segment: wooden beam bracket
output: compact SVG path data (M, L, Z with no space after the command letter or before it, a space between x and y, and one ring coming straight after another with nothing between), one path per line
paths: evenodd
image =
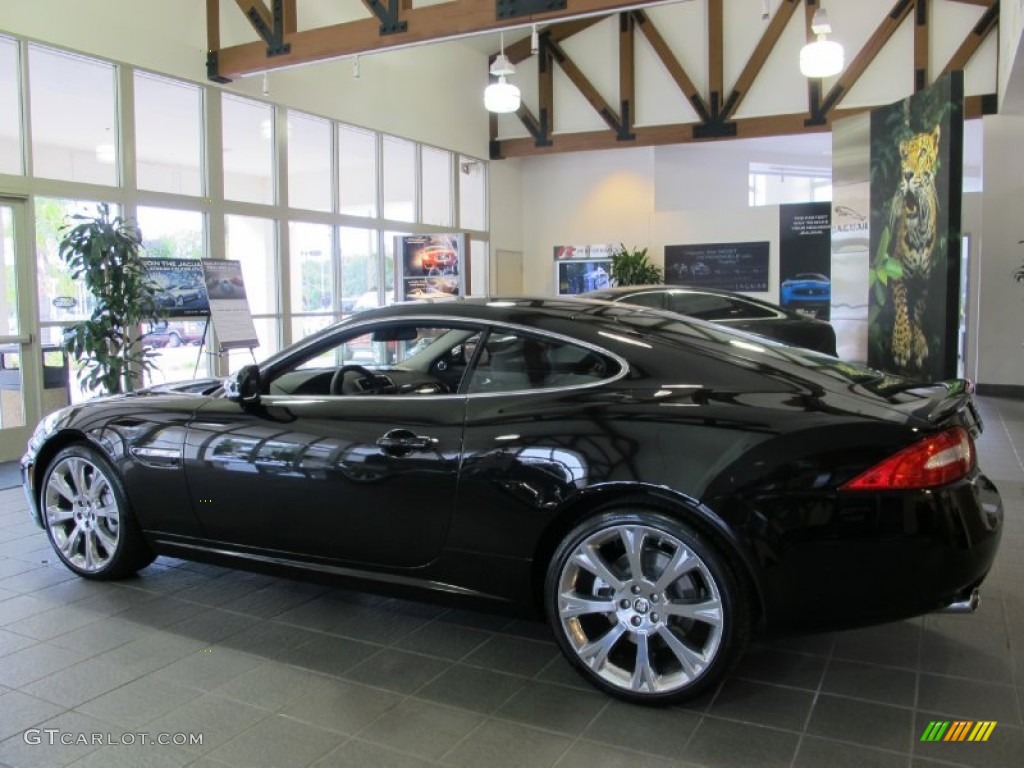
M284 0L272 0L272 7L270 25L268 25L266 17L266 9L260 0L252 0L244 10L246 16L257 33L266 44L266 54L268 58L291 53L291 44L284 42L284 19L283 6Z
M206 56L206 65L207 79L213 82L222 83L228 83L232 80L219 74L219 50L208 50Z
M387 0L386 4L380 0L363 0L364 5L380 22L380 34L383 36L407 31L407 21L399 19L399 13L401 9L401 0Z

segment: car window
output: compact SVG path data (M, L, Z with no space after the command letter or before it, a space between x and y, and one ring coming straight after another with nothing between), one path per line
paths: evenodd
M669 295L669 307L672 311L705 320L712 321L765 318L777 316L770 310L743 299L713 294L690 292L677 292Z
M449 325L420 322L384 323L339 332L324 338L285 365L277 367L265 378L264 387L267 394L333 396L383 395L393 396L453 394L458 392L470 358L481 333L477 328L454 328Z
M665 307L665 292L659 291L649 291L649 292L630 294L621 298L620 300L635 305L661 309Z
M615 376L620 370L620 364L593 350L559 340L515 332L494 330L486 338L483 349L479 352L465 391L471 394L568 387L590 384Z

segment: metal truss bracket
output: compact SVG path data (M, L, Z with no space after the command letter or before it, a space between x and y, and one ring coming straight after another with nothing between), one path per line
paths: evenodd
M693 137L696 139L711 139L735 137L737 134L737 127L735 122L728 122L720 119L716 119L709 122L698 124L693 127Z
M284 41L283 0L272 0L272 17L273 29L269 28L255 7L251 7L247 14L252 25L267 45L267 58L289 53L292 46Z
M500 20L528 16L535 14L566 9L568 0L496 0L496 18Z
M230 78L224 77L219 74L219 64L218 51L212 50L207 52L206 59L206 63L207 79L213 82L222 83L227 83L232 82Z
M407 31L407 21L399 19L400 0L387 0L386 4L380 0L363 0L368 8L380 22L380 32L381 36Z

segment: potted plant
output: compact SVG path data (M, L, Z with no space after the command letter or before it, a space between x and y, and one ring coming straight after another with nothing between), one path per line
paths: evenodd
M96 216L74 215L62 229L58 252L73 280L82 280L92 298L90 315L87 319L68 326L64 331L63 347L79 365L78 380L89 390L114 394L132 390L138 376L154 366L148 352L139 342L141 322L157 323L165 315L156 302L158 287L148 276L141 254L142 242L141 233L135 223L118 217L111 218L108 205L99 203Z
M663 281L661 269L651 263L647 255L647 248L639 249L628 249L621 243L619 248L611 254L611 277L618 286L659 284Z

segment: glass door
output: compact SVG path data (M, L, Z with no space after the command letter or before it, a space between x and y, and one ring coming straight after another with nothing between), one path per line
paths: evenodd
M27 441L40 416L42 364L34 318L34 302L27 298L35 296L34 281L29 254L29 243L25 201L0 197L0 462L18 459L24 452Z

